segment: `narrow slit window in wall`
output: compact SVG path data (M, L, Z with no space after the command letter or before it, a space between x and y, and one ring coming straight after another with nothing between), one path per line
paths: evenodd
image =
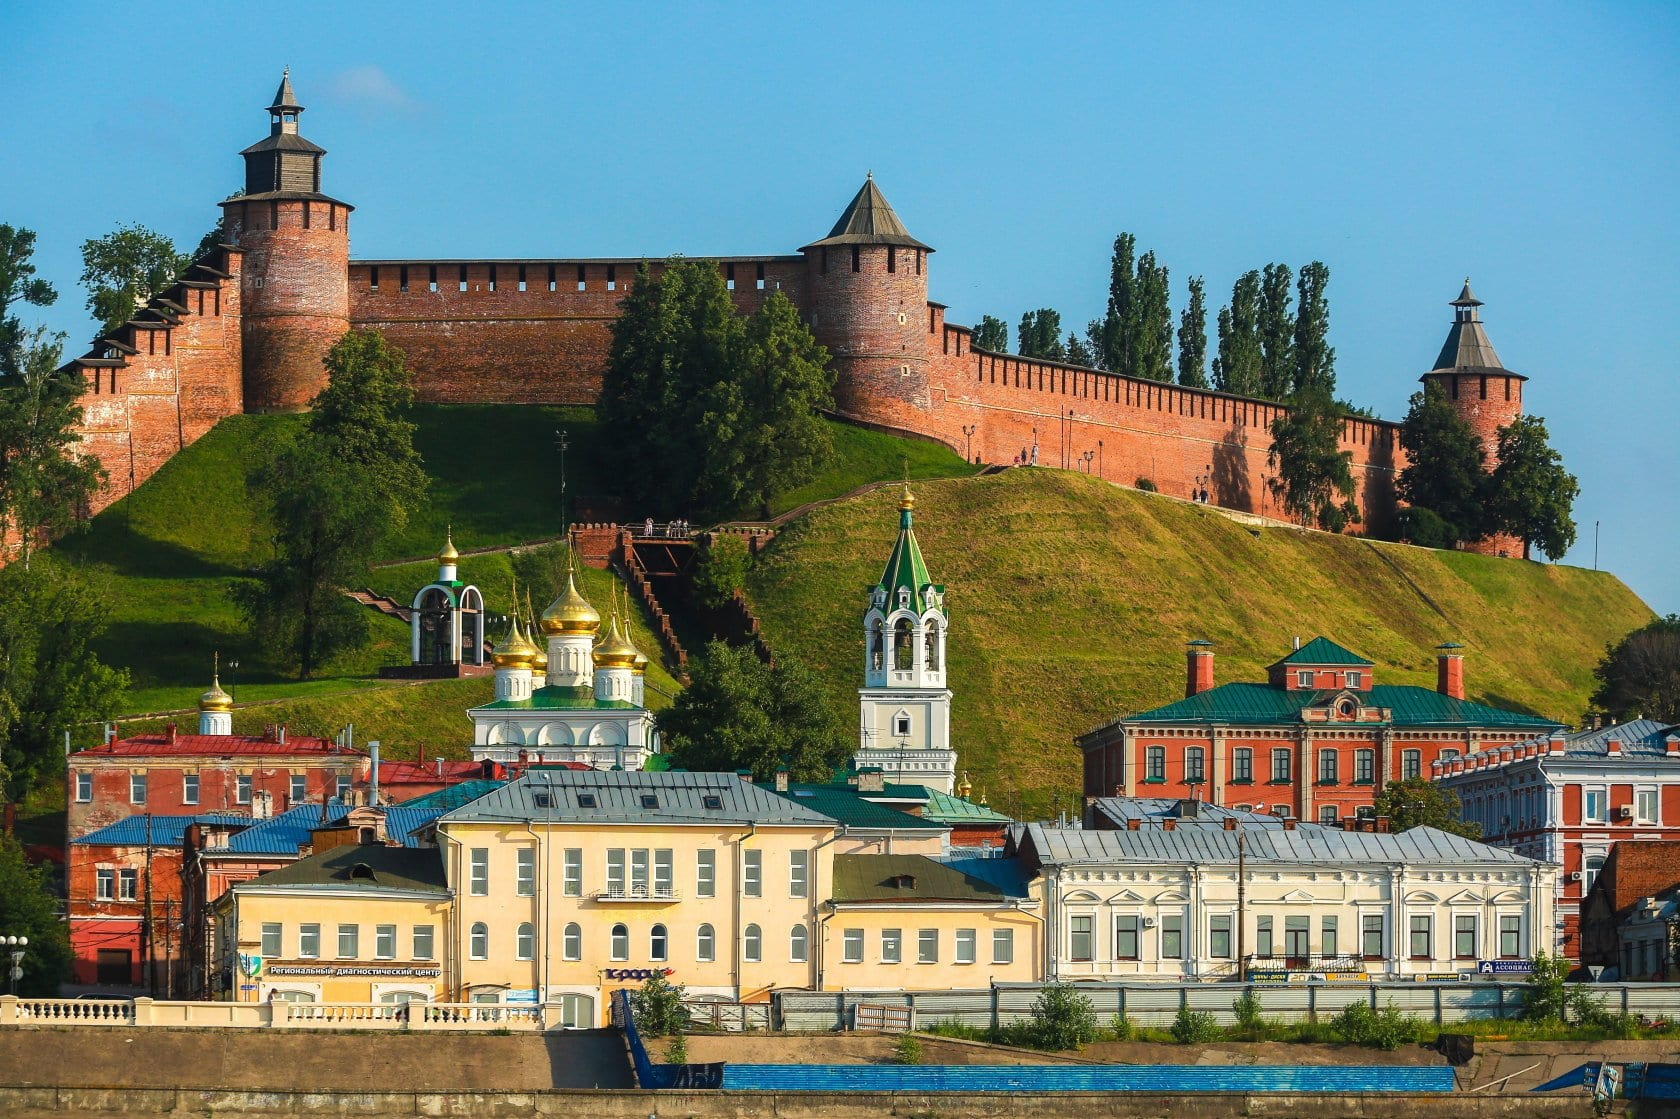
M428 266L428 290L435 293L438 289L438 283L437 268L435 264Z

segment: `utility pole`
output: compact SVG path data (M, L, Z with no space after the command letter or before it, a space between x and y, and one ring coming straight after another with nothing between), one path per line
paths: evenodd
M165 975L165 998L173 1000L173 993L172 918L172 899L165 898L165 923L164 927L165 957L164 965Z
M569 447L569 435L566 429L557 429L555 434L556 444L560 454L560 508L562 535L566 535L568 523L566 511L566 453Z
M1246 980L1245 954L1246 950L1245 923L1246 867L1246 837L1239 819L1237 827L1238 871L1237 896L1237 946L1236 957L1239 983Z
M153 944L152 903L152 816L148 810L145 823L144 904L144 914L142 924L142 943L149 981L150 994L154 999L157 994L157 978Z

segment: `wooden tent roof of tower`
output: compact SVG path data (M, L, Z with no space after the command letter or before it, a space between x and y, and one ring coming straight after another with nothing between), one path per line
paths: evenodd
M1495 373L1524 380L1528 378L1503 367L1481 323L1477 309L1484 304L1473 295L1468 277L1458 298L1451 303L1457 310L1454 322L1430 373L1456 372Z
M932 248L911 236L874 181L871 173L844 211L827 237L807 245L804 249L843 245L890 245L914 248L932 252Z

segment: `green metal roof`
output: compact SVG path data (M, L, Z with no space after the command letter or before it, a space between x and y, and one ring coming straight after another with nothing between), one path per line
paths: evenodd
M337 847L259 876L248 884L255 887L276 886L308 886L342 890L415 890L446 893L448 886L438 848L412 848L387 846L383 844L350 844Z
M1005 824L1013 822L1010 818L987 807L962 798L946 794L937 790L930 789L922 818L948 824L977 824L984 823Z
M911 593L912 608L919 613L926 607L921 595L927 587L932 586L943 595L944 587L933 583L913 531L913 513L907 484L904 502L901 506L899 535L889 556L882 576L877 585L888 594L887 612L896 608L897 590L906 589ZM942 604L939 611L946 613Z
M1300 722L1300 711L1328 701L1342 692L1330 690L1289 690L1262 683L1239 682L1221 685L1192 697L1121 719L1119 723L1212 723L1257 725ZM1560 725L1543 717L1500 709L1466 700L1456 699L1430 689L1407 685L1377 685L1359 693L1364 704L1391 709L1393 726L1440 726L1549 728ZM1354 726L1382 725L1363 722Z
M1372 662L1323 637L1319 636L1276 663L1283 664L1372 666Z
M639 706L628 701L618 700L600 700L596 698L592 689L587 687L565 687L551 685L535 689L528 700L496 700L473 709L481 711L486 710L588 710L592 709L637 710Z
M1003 888L931 858L917 855L840 854L835 857L832 893L835 902L901 901L952 901L1005 903L1010 896Z
M849 786L792 784L786 793L778 793L802 806L838 821L850 827L868 830L918 830L927 831L944 830L945 825L898 810L886 804L877 803Z

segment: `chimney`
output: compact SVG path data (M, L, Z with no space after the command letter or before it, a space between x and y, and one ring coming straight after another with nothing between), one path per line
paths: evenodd
M1283 818L1282 824L1283 830L1292 832L1296 830L1297 820L1292 816L1287 816Z
M1176 830L1177 820L1167 816L1162 822L1163 830L1170 832Z
M1211 642L1200 639L1188 642L1186 658L1186 684L1185 697L1189 698L1211 689L1214 685L1214 662Z
M1615 738L1610 738L1607 742L1607 755L1611 757L1620 757L1622 754L1622 745L1619 739Z
M1664 740L1665 748L1665 756L1672 758L1680 755L1680 737L1670 733Z
M166 732L166 741L169 743L176 743L178 735L177 723L171 722L167 725Z
M736 776L743 782L749 784L753 784L753 776L750 769L737 769Z
M1134 817L1127 819L1126 824L1127 831L1136 831L1140 830L1141 824L1141 820Z
M1464 691L1462 645L1450 642L1437 646L1438 692L1456 699L1464 699Z
M858 775L858 783L857 788L859 792L884 792L884 773L878 768L872 767L860 771Z
M1391 821L1389 816L1384 815L1375 816L1375 829L1377 833L1385 834L1391 832Z
M380 757L380 740L370 740L368 744L370 755L370 765L369 794L368 801L369 805L379 805Z
M1293 638L1293 647L1294 651L1299 651L1301 647L1301 640L1299 635L1295 635Z
M434 757L434 766L436 775L441 778L443 774L444 758L440 756Z
M1237 821L1235 817L1228 817L1223 820L1222 824L1224 831L1235 831L1237 828Z
M277 740L279 745L285 745L287 737L287 726L284 724L280 724L277 729Z
M775 776L775 790L780 793L785 793L788 791L790 776L788 769L785 767L778 767Z

